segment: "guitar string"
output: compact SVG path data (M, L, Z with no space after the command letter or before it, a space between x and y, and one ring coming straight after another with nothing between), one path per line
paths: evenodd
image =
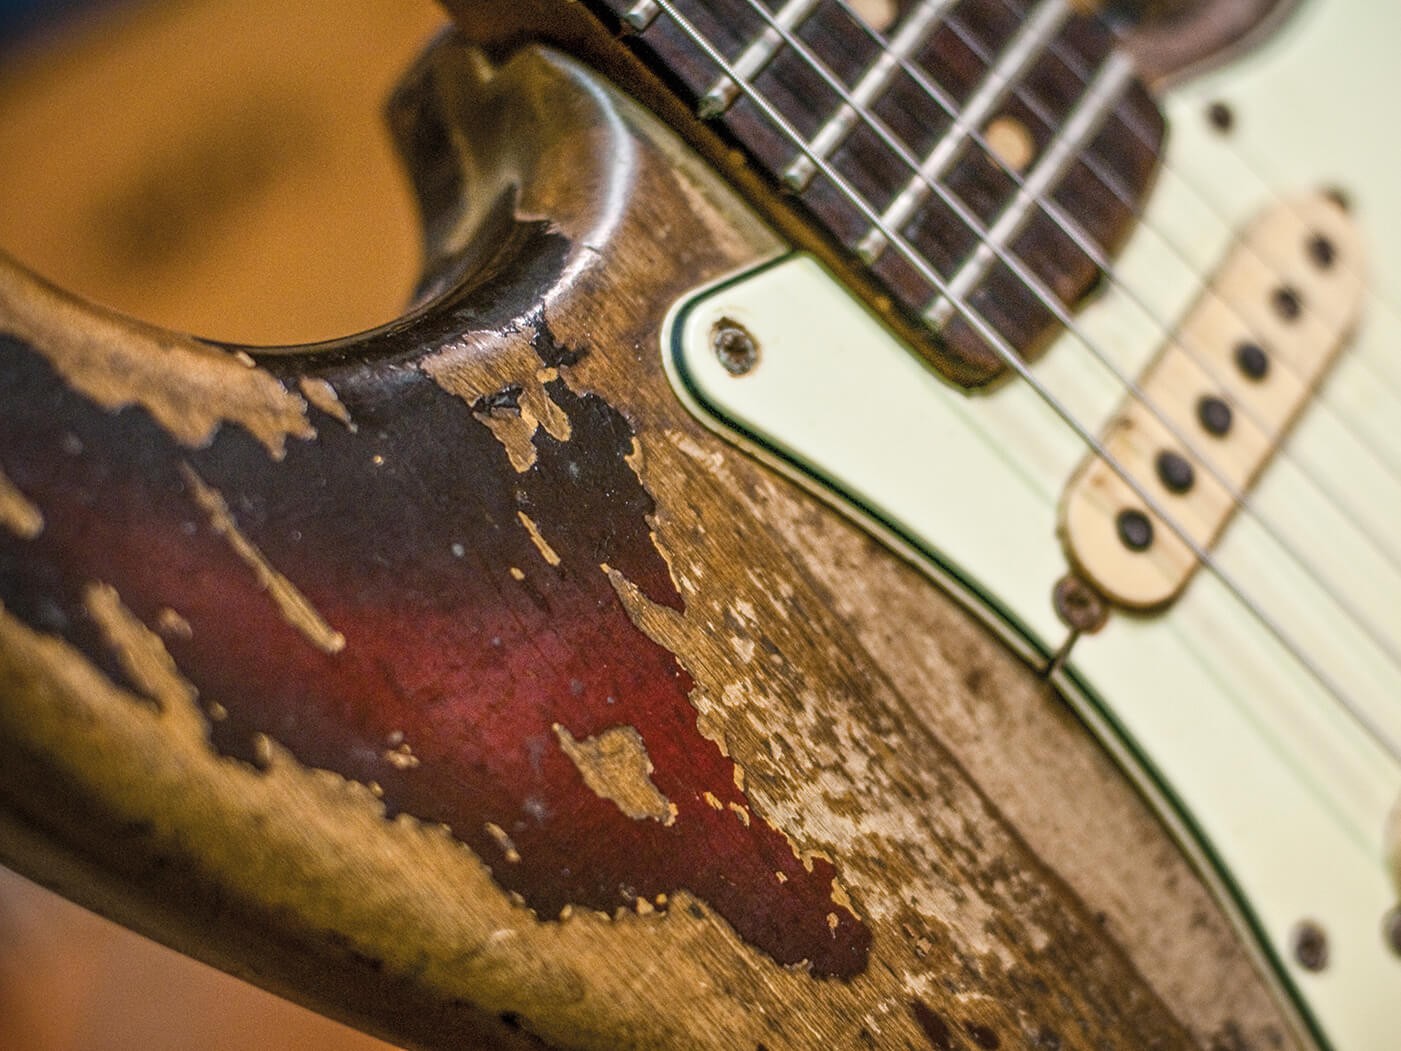
M1229 387L1198 341L1182 341L1169 321L1150 309L1145 298L1119 274L1110 257L1053 198L1036 197L1037 204L1164 335L1168 337L1219 390ZM1401 553L1332 481L1292 453L1290 444L1280 443L1275 461L1290 463L1331 506L1343 512L1362 535L1370 549L1401 574ZM1144 219L1139 206L1091 152L1079 158L1097 181L1132 212L1140 227L1158 239L1190 274L1199 294L1213 294L1209 278L1201 276L1178 242ZM927 80L924 72L901 57L897 62L925 94L939 105L946 115L980 147L989 160L1023 189L1027 177L1007 164L987 142L981 131L961 123L958 105L938 86ZM1397 486L1401 488L1401 465L1384 455L1355 424L1350 415L1335 407L1323 388L1316 386L1310 408L1316 407L1368 453ZM1050 129L1056 122L1038 99L1018 83L1013 93ZM1271 431L1254 406L1247 401L1234 403L1255 430L1268 439ZM1239 238L1218 214L1222 228L1231 232L1230 245L1248 251L1275 274L1274 262L1264 259L1252 243ZM1219 297L1215 298L1244 329L1251 327L1236 303ZM1310 387L1289 358L1278 358L1282 372ZM992 58L976 41L964 40L986 66L991 66ZM863 22L864 31L883 49L888 47L887 38ZM833 0L855 20L860 18L846 0ZM1174 176L1196 197L1202 196L1179 172ZM952 18L943 23L956 33L961 31ZM1333 323L1345 320L1328 316Z
M1384 754L1401 763L1401 745L1313 657L1296 644L1285 629L1243 590L1230 572L1211 558L1175 519L1165 513L1159 503L1105 447L1093 433L1037 377L996 330L960 297L951 296L947 283L897 231L888 227L873 209L824 158L811 151L796 130L746 78L741 77L714 45L678 10L673 0L654 0L686 36L784 133L866 218L889 239L890 243L930 284L941 291L1002 360L1023 379L1049 409L1134 492L1155 515L1166 524L1203 567L1210 571L1245 610L1352 719Z
M1387 658L1396 672L1401 675L1401 652L1397 642L1359 609L1352 597L1339 590L1333 580L1291 542L1268 516L1262 515L1250 500L1234 485L1217 463L1186 435L1172 418L1149 398L1136 381L1123 372L1108 353L1085 334L1071 312L1011 250L995 242L990 233L939 181L925 177L919 164L892 136L882 122L856 103L837 76L789 29L770 16L757 0L747 0L794 52L801 56L915 174L929 189L939 196L972 233L976 234L1035 296L1117 381L1121 388L1143 407L1208 471L1242 514L1250 517L1285 554ZM1158 329L1165 338L1174 338L1160 323ZM945 298L953 298L948 290L942 290ZM804 152L813 152L805 141Z
M1138 227L1156 237L1190 273L1203 293L1211 289L1179 242L1145 218L1141 206L1112 173L1107 173L1099 159L1087 150L1079 159L1096 180L1133 214ZM1401 460L1394 457L1389 448L1375 445L1350 416L1335 405L1326 385L1316 387L1312 403L1373 458L1394 483L1401 488ZM1025 177L1011 167L989 146L983 133L960 122L958 104L907 59L897 59L900 68L979 146L985 156L1020 187L1025 185ZM1199 188L1162 158L1161 169L1171 176L1199 202L1207 205L1214 219L1227 234L1227 248L1244 252L1277 275L1278 261L1265 258L1254 244L1239 238L1235 224L1228 223L1214 204L1208 202ZM1336 506L1361 522L1355 506L1317 473L1293 457L1286 446L1280 450L1280 458L1289 460ZM1086 254L1088 238L1052 198L1037 198L1038 205ZM943 21L989 69L995 59L953 16ZM1057 123L1041 103L1020 81L1012 91L1049 129ZM887 39L863 21L847 0L832 0L861 25L868 36L882 49L890 47ZM1218 387L1225 387L1218 374L1192 349L1179 344ZM1369 522L1365 531L1370 544L1378 552L1392 549ZM1350 260L1338 260L1339 269L1368 283L1368 298L1375 298L1364 273L1360 275ZM1108 278L1130 293L1111 261L1098 263ZM1290 359L1276 359L1282 371L1310 387ZM1088 82L1082 66L1077 73L1062 50L1058 56L1085 88ZM1235 303L1222 301L1233 319L1250 327ZM1376 366L1363 356L1354 354L1350 360L1359 361L1367 372L1378 376ZM1150 145L1135 122L1124 120L1124 126L1133 130L1143 145ZM1264 432L1259 417L1249 405L1243 405L1247 416ZM1297 215L1290 202L1270 187L1269 193ZM1173 327L1162 317L1152 319L1166 332ZM1388 378L1382 373L1383 384L1401 400L1401 393L1393 390ZM1347 321L1322 311L1319 315L1332 322ZM1148 313L1145 301L1134 292L1139 306ZM1393 552L1391 558L1394 563L1399 557Z
M1231 248L1243 244L1234 236L1235 226L1216 204L1194 181L1167 163L1166 158L1162 168L1179 182L1224 230L1232 233ZM1269 180L1265 179L1233 141L1226 147L1267 192L1269 196L1297 215L1297 209ZM1352 359L1395 398L1401 401L1401 384L1367 355L1353 354ZM1058 37L1048 48L1079 80L1082 87L1087 86L1092 73L1076 53L1067 49ZM1383 460L1394 477L1401 481L1401 460L1393 459L1390 448L1369 445L1365 436L1354 430L1346 413L1337 412L1337 417L1363 446ZM1362 279L1368 290L1369 300L1395 319L1401 320L1401 311L1387 298L1373 288L1368 274L1353 266L1350 260L1340 262L1352 275ZM954 16L944 23L986 62L988 52ZM1123 31L1113 24L1101 9L1088 14L1118 39L1123 39ZM1138 121L1125 120L1124 125L1145 146L1152 146L1151 137ZM880 37L851 7L849 0L834 0L874 38ZM1026 18L1026 6L1014 7L1021 0L999 0L1003 7L1015 17ZM1274 270L1277 261L1264 258L1253 245L1244 245L1259 262ZM1137 206L1120 196L1121 200L1137 212ZM1029 103L1027 96L1018 88L1018 97ZM1159 233L1166 244L1171 241L1166 235Z

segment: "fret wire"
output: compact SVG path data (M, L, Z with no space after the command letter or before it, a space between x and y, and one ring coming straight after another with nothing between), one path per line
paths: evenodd
M1250 517L1378 648L1396 670L1401 673L1401 646L1362 614L1354 602L1339 591L1335 584L1264 516L1258 513L1252 504L1196 442L1189 438L1175 421L1144 394L1137 381L1120 369L1102 349L1086 337L1071 312L1010 249L998 243L984 226L943 185L929 180L927 185L979 239L1055 317L1115 379L1122 390L1147 410L1222 488L1238 511ZM837 77L801 42L779 27L788 44L850 105L852 100ZM917 163L876 116L858 107L862 120L912 169ZM941 297L951 304L964 303L952 282L940 288ZM1165 325L1156 323L1163 337L1177 342ZM751 6L767 17L757 0L748 0ZM1116 60L1128 62L1115 51L1106 66ZM809 149L798 138L801 150Z
M961 119L949 129L922 163L908 161L915 174L882 215L883 224L899 229L908 221L962 151L972 129L981 126L1018 82L1029 64L1035 60L1059 31L1069 14L1067 0L1042 0L1031 17L1024 22L961 111ZM857 254L869 265L878 259L889 243L874 226L857 245ZM890 146L896 146L888 134L881 134ZM863 111L862 119L870 120Z
M768 25L753 42L746 47L733 64L737 77L748 79L757 76L781 49L786 31L798 25L816 8L819 0L788 0L775 17L760 5L755 5L762 14ZM734 78L721 76L700 100L700 116L704 119L715 117L728 110L740 93Z
M638 0L622 17L623 24L633 32L640 33L649 28L659 14L661 10L655 0Z
M1010 248L1011 241L1020 234L1038 206L1063 179L1070 164L1099 131L1131 83L1134 73L1133 62L1118 52L1114 52L1069 115L1065 124L1026 180L1021 182L1012 201L999 216L985 240L981 240L972 258L965 262L953 276L950 286L955 297L969 296L987 276L995 260L994 247ZM953 309L949 298L940 296L925 314L926 319L937 328L942 328L952 317Z
M1040 200L1042 209L1157 328L1168 336L1172 327L1149 307L1146 298L1118 275L1109 256L1051 196ZM1393 549L1355 509L1355 505L1326 478L1292 455L1287 447L1280 452L1332 504L1347 513L1373 550L1390 568L1401 571L1401 562ZM1093 154L1085 154L1080 159L1102 187L1114 195L1146 229L1151 230L1196 277L1194 266L1179 242L1144 222L1138 204ZM956 123L959 119L957 103L925 75L924 71L901 58L899 66ZM1364 448L1376 452L1348 415L1340 412L1319 391L1314 400L1347 433ZM1215 385L1223 389L1228 385L1195 345L1189 346L1175 337L1169 337ZM1000 169L1022 187L1026 178L997 155L980 132L973 129L970 136ZM1036 97L1025 93L1019 85L1015 94L1038 118L1050 125L1055 121ZM878 46L885 47L886 39L858 17L846 0L833 0L855 20ZM986 63L992 58L953 20L946 24ZM1378 456L1378 463L1392 479L1401 485L1401 470L1389 456ZM1270 432L1254 409L1244 404L1244 415L1263 435ZM1254 247L1232 235L1231 245L1242 247L1264 265L1273 269ZM1236 303L1225 304L1234 319L1246 323ZM1293 377L1300 378L1292 361L1282 360L1282 367ZM1058 43L1052 45L1052 52L1064 56ZM1197 278L1202 293L1208 291L1205 282ZM1217 209L1209 205L1216 217L1225 222ZM1191 188L1196 198L1205 200L1199 191Z
M1314 681L1339 704L1376 745L1393 760L1401 763L1401 745L1346 691L1238 584L1233 575L1215 561L1159 503L1060 399L1041 382L1010 345L975 309L959 300L957 308L971 326L997 354L1077 436L1081 442L1094 452L1187 547L1199 564L1211 572L1245 609L1299 664ZM655 0L663 10L707 57L738 85L740 89L779 130L806 152L806 145L791 124L746 79L738 78L732 66L677 8L673 0ZM818 169L873 225L881 225L881 218L872 205L856 192L825 158L811 156ZM931 284L947 295L947 283L896 230L886 229L891 244Z
M902 61L912 55L943 22L943 14L957 0L920 0L918 7L904 22L888 46L882 46L879 57L852 91L853 105L843 104L836 115L824 124L810 144L812 152L825 158L848 135L859 116L856 106L866 107L885 89ZM783 176L783 181L791 191L800 192L807 187L816 173L816 168L806 156L801 156L792 163Z

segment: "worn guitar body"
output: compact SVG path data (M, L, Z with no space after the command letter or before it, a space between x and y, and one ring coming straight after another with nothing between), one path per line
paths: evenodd
M1047 687L922 575L816 499L715 435L677 397L660 352L670 312L698 289L780 258L787 245L671 132L571 59L534 47L492 60L448 38L408 78L390 114L423 208L428 252L418 306L387 328L328 345L244 351L162 333L70 299L8 261L0 269L0 848L3 860L173 945L403 1042L432 1047L997 1048L1277 1048L1296 1039L1292 1014L1272 998L1228 920L1137 796Z

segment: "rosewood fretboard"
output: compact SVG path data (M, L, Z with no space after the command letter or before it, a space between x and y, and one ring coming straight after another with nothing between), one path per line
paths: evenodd
M1005 372L1008 352L1029 358L1039 351L1091 289L1128 234L1153 176L1164 130L1160 114L1105 20L1077 13L1071 0L911 0L882 34L867 27L842 0L594 0L632 39L643 58L672 82L702 116L716 123L774 183L796 199L836 249L852 257L905 318L933 337L924 348L937 367L961 384L981 386Z

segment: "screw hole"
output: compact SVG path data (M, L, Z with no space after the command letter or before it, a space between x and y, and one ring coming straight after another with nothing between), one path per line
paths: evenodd
M752 371L758 362L759 353L757 343L749 332L741 325L731 319L725 318L716 323L712 335L712 346L720 363L731 375L740 376Z
M1234 129L1235 121L1235 115L1233 109L1225 102L1217 101L1210 105L1207 112L1208 119L1213 128L1223 134L1228 134Z
M1306 920L1297 925L1293 935L1293 945L1295 960L1306 970L1316 973L1323 971L1327 967L1329 952L1328 939L1325 931L1315 922Z

